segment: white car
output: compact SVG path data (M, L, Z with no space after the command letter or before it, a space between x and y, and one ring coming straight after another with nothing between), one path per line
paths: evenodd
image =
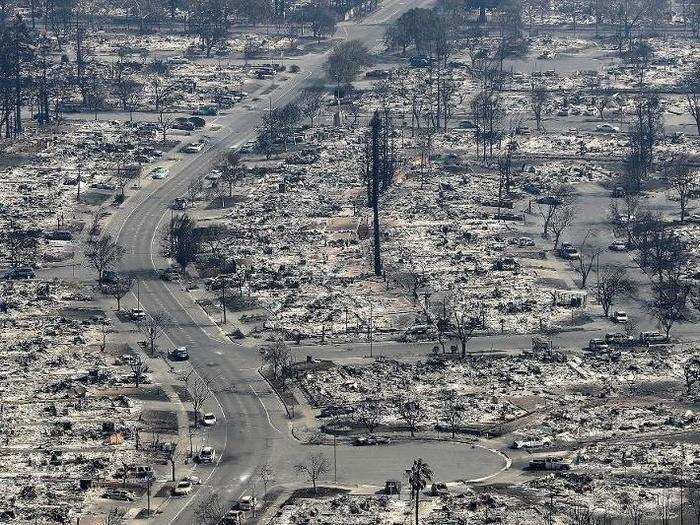
M157 180L164 179L168 174L168 169L164 167L155 167L151 172L151 177L154 179L159 179Z
M144 319L146 317L146 313L143 309L137 308L132 308L130 312L130 316L132 320L137 321Z
M615 311L612 316L612 320L617 323L625 323L629 321L629 319L628 314L624 311Z
M627 244L621 241L616 241L609 245L609 250L619 252L623 252L627 251Z
M610 124L604 123L605 124L600 124L596 126L596 131L600 132L609 133L617 133L620 131L619 128Z
M514 449L523 449L534 448L549 447L553 444L550 438L545 437L541 439L517 440L513 442L512 447Z
M217 420L216 416L212 413L204 413L202 417L202 421L203 425L208 426L213 426L216 424Z
M178 496L183 496L188 494L192 491L193 485L189 480L184 479L179 481L172 491L173 495Z

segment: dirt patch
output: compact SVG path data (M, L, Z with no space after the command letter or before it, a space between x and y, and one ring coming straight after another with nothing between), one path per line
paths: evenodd
M165 410L148 410L144 412L144 420L149 427L163 431L171 430L172 431L178 431L177 413L175 411Z
M148 401L168 401L169 399L164 390L161 387L158 386L154 387L141 387L130 390L128 396L141 400Z

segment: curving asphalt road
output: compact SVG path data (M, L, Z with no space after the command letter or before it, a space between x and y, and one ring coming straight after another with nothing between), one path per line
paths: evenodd
M289 438L280 408L255 370L260 363L257 353L229 341L212 321L177 285L156 279L153 270L166 264L158 254L161 227L170 217L168 205L176 197L183 195L191 181L207 172L214 158L229 147L243 143L251 137L269 103L267 99L252 105L242 106L209 122L209 130L214 123L219 126L218 131L211 133L207 149L196 156L187 157L171 167L168 179L157 183L128 199L125 206L116 212L110 222L110 231L128 251L121 268L140 279L140 300L146 311L167 313L172 321L165 332L172 346L188 345L191 353L191 363L198 374L211 380L218 386L235 385L235 390L217 390L216 402L223 417L216 429L215 441L225 443L217 469L202 469L199 475L206 480L197 495L215 491L227 499L237 498L245 490L250 477L259 465L268 462L279 466L278 473L289 468L284 462L298 445ZM429 5L432 0L385 0L380 9L360 23L342 23L336 37L362 40L372 49L379 48L383 37L384 24L410 8ZM302 70L270 93L273 105L282 105L293 99L304 85L320 73L327 54L312 54L295 61ZM156 523L191 523L196 494L186 505L169 505Z

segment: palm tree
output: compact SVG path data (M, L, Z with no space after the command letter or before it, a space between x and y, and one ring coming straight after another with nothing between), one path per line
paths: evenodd
M419 499L421 491L426 488L428 481L431 481L433 476L433 472L429 465L419 458L414 461L411 469L406 471L407 478L412 490L412 495L415 496L415 524L418 525Z

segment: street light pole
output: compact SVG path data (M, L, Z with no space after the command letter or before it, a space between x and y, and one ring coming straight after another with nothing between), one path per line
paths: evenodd
M335 433L333 435L333 448L334 470L334 483L337 484L337 437Z

